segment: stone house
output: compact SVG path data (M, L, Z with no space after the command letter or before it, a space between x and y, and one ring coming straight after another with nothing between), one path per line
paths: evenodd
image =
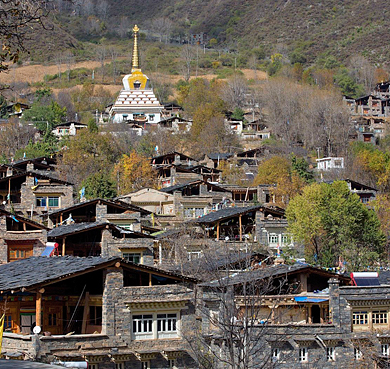
M67 123L62 123L54 127L55 128L51 131L55 136L60 137L74 136L83 129L87 129L88 125L82 123L76 122L65 122Z
M230 191L215 184L200 179L196 180L190 181L161 189L160 191L173 196L174 215L176 216L176 220L186 220L198 218L216 209L223 207L225 203L231 202L232 195Z
M191 333L195 318L194 309L194 280L175 273L163 271L155 268L139 265L116 258L93 257L83 258L66 256L64 257L35 257L0 266L0 273L3 277L0 282L0 301L5 307L6 314L3 341L3 353L22 358L30 358L44 362L61 361L88 361L90 367L96 369L165 368L196 368L188 349L187 338ZM42 333L34 335L30 333L33 326L39 326ZM15 278L19 273L23 270L24 278Z
M349 286L349 278L306 265L297 264L292 266L278 265L238 272L198 285L204 300L197 313L202 315L202 331L205 341L210 344L214 353L225 355L231 344L238 349L243 339L246 343L245 352L251 357L253 368L268 362L270 367L285 368L319 367L330 368L387 367L389 360L390 303L387 297L390 291L389 285L371 284L364 286ZM235 340L229 340L229 334L218 321L221 316L227 317L235 323L231 327L235 332ZM224 368L223 361L216 360L213 368ZM236 304L226 304L232 298ZM248 336L240 336L240 332L247 332ZM244 326L251 328L241 331Z
M16 214L28 216L35 218L44 213L56 209L69 206L73 204L73 184L58 179L51 176L42 174L34 171L28 171L26 172L21 172L0 178L0 199L6 206L7 211L13 209Z
M40 256L45 249L47 240L47 233L48 229L44 226L29 219L21 217L22 216L12 214L4 209L0 209L0 263L6 263L34 256Z

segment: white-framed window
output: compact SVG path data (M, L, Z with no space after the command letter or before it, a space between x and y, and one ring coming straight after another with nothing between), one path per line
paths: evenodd
M385 343L387 344L381 344L381 353L382 355L387 357L390 356L390 348L389 344Z
M153 338L153 314L144 314L142 315L133 315L132 320L132 326L133 334L135 339L144 339Z
M355 360L361 360L363 356L362 351L358 348L355 347L354 350L354 356Z
M153 114L149 114L149 121L154 121L154 119L155 115Z
M326 350L327 357L327 361L335 361L336 359L335 351L335 347L327 347Z
M370 198L366 197L362 197L361 200L361 202L365 204L369 202L370 200Z
M277 244L279 241L279 235L275 234L269 234L269 243L272 244Z
M299 348L299 362L308 362L308 348L306 347L303 347Z
M142 260L142 254L140 253L135 253L123 252L122 254L122 258L127 260L128 261L132 262L136 264L140 264Z
M125 364L122 362L118 363L115 363L115 369L125 369Z
M368 312L366 311L354 311L353 314L353 325L367 325L368 323Z
M176 359L170 359L168 360L169 368L170 369L175 369L177 368L177 364Z
M279 361L280 357L280 349L278 348L272 348L272 353L271 358L272 356L272 361L275 362Z
M91 369L99 369L99 364L94 364L88 363L88 368Z
M187 252L187 257L189 261L197 259L201 257L203 253L202 251L191 251Z
M149 369L151 368L150 363L150 361L141 361L141 369Z
M179 317L179 312L167 312L165 313L161 312L157 313L153 313L145 314L140 315L136 314L132 316L132 325L133 335L134 339L154 339L175 338L179 337L179 331L178 327Z
M288 244L289 241L289 237L286 235L282 235L281 238L282 244Z
M375 324L387 324L388 322L388 315L387 311L373 311L372 314L372 323Z
M157 327L158 337L161 338L165 338L165 336L171 337L173 333L174 336L178 335L177 334L177 314L175 313L169 313L167 314L157 314Z

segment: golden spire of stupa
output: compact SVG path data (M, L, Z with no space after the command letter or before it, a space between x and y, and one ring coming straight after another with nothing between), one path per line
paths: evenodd
M136 70L140 69L139 63L139 59L138 40L138 35L139 29L137 25L135 25L133 29L134 35L134 42L132 58L132 72Z

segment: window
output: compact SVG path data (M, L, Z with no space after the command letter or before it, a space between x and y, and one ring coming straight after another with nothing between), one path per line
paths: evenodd
M193 215L194 213L192 208L184 208L184 217L187 218L193 218Z
M299 362L307 362L308 360L308 348L306 347L301 347L303 348L299 348Z
M176 359L170 359L168 360L169 368L170 369L175 369L177 368L176 363Z
M48 207L46 206L53 207L59 207L60 205L60 200L58 196L50 196L48 197L36 197L36 206L39 207Z
M187 253L188 259L189 261L197 259L201 257L203 253L201 252L203 251L190 251L188 252Z
M277 244L279 241L279 236L275 234L270 234L269 237L269 243L272 244Z
M133 334L134 334L136 338L152 338L153 336L153 316L152 314L149 314L145 315L134 315L133 318Z
M373 324L387 324L388 320L388 315L387 311L373 311L372 314L372 320Z
M4 319L4 330L7 329L13 328L12 327L12 315L6 315Z
M124 363L115 363L115 369L125 369L125 367Z
M336 360L335 351L335 347L327 347L326 350L327 357L327 361L334 361Z
M354 356L355 360L359 360L362 359L363 355L360 349L356 348L354 348Z
M142 254L140 253L130 253L124 252L126 253L122 253L122 257L127 260L136 264L140 264L141 262Z
M367 325L368 323L368 312L366 311L356 311L358 312L353 312L353 325Z
M272 351L272 360L273 362L277 362L280 358L280 349L278 348L273 348Z
M150 114L149 117L149 121L154 121L154 114Z
M51 207L59 207L59 197L48 197L48 206Z
M287 244L289 240L288 236L286 235L282 235L282 244Z
M48 314L48 325L51 326L56 326L57 324L57 314L55 313L50 313L52 314Z
M154 314L133 315L133 333L134 339L144 339L173 338L178 337L178 313L152 313Z
M361 202L365 204L369 202L370 200L370 198L366 197L362 197L361 200Z
M33 256L33 246L31 245L9 245L9 254L8 261L11 262L17 260L29 258L29 257Z
M172 314L158 314L157 317L157 331L160 332L171 332L176 331L176 323L177 317L176 313Z
M99 365L98 367L98 364L94 364L88 363L88 368L91 369L98 369Z
M388 357L390 355L389 344L381 344L381 351L382 355Z
M37 197L36 200L36 206L39 207L46 207L47 205L47 201L46 197Z
M141 364L141 369L150 369L150 361L142 361Z
M195 217L198 218L203 216L204 214L204 208L195 208Z
M90 314L90 316L89 323L92 325L102 325L102 306L90 306L89 310Z

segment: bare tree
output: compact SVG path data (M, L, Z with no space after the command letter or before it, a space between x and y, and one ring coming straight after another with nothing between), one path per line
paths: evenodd
M96 5L96 12L98 16L104 20L107 18L108 11L109 5L107 1L105 0L97 0Z
M113 83L116 84L116 79L118 75L117 64L117 59L118 55L119 55L117 50L114 46L109 49L109 53L111 57L112 75L113 79Z
M75 61L75 57L74 56L71 52L67 52L63 55L63 59L66 65L67 69L67 80L70 81L70 74Z
M352 70L352 76L356 81L358 83L364 86L365 93L369 93L373 91L376 83L375 73L376 69L374 65L371 64L369 60L360 55L351 58L350 63L350 67Z
M129 22L128 17L122 16L120 19L120 21L117 28L117 32L120 37L123 38L127 35L129 28Z
M107 50L106 50L105 46L100 46L102 47L97 48L96 54L97 52L97 59L99 63L100 61L102 77L102 82L104 82L105 74L105 62Z
M191 76L191 68L192 62L194 59L194 51L192 47L188 44L186 44L182 46L181 53L182 64L180 69L181 69L183 77L186 82L188 82Z
M223 100L228 104L229 108L233 110L236 108L242 108L246 105L248 89L248 84L247 80L242 75L235 74L230 78L228 79L226 88L223 89L222 96Z
M43 19L47 13L44 6L45 2L41 0L26 0L22 1L18 0L0 0L0 44L1 48L0 59L0 72L8 69L6 61L17 62L20 51L25 51L24 44L28 32L32 27L36 28L35 33L38 27L43 27Z

